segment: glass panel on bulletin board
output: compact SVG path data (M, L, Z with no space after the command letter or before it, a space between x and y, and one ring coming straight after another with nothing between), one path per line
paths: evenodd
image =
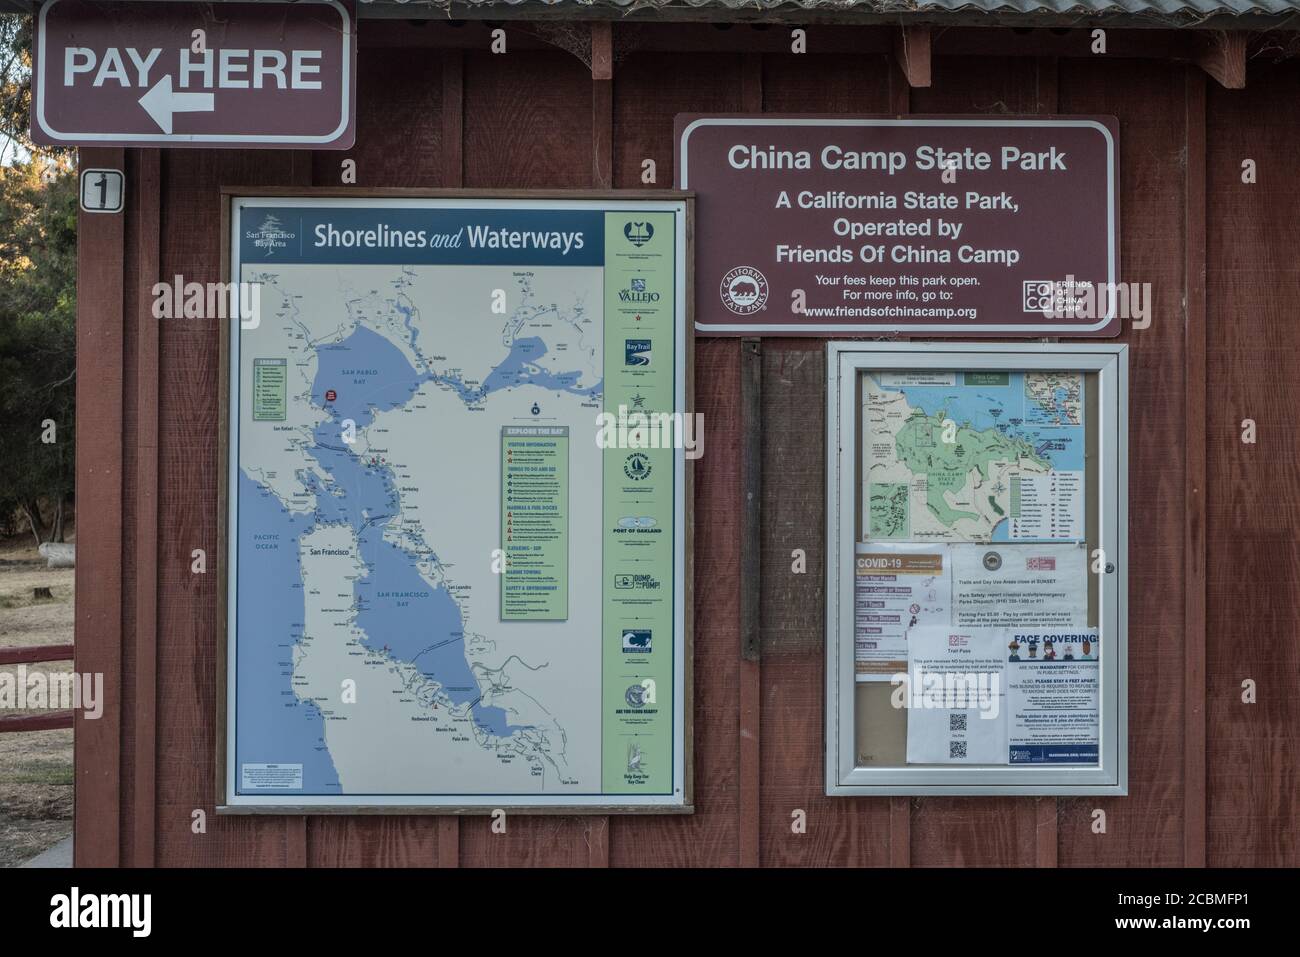
M878 371L862 372L856 387L860 448L857 481L854 629L855 749L857 766L1095 767L1099 764L1101 687L1097 579L1092 568L1098 535L1098 376L1084 371Z

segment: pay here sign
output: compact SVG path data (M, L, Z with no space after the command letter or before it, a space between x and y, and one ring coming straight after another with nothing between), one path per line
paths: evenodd
M352 8L336 0L301 0L295 3L172 3L157 1L106 4L77 0L50 0L38 13L34 43L32 137L45 145L184 146L348 149L354 142L355 79L355 22Z

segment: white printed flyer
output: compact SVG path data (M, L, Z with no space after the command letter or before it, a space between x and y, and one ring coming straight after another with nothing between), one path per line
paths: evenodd
M1009 764L1098 764L1100 732L1099 724L1100 684L1099 641L1097 630L1020 632L1013 630L1008 647L1008 704Z
M942 545L920 546L872 543L857 545L855 568L855 681L888 681L893 675L906 670L908 662L907 633L910 628L927 625L948 625L951 614L951 592L947 548Z
M1005 674L1007 666L1003 632L993 629L958 629L931 626L911 629L908 638L909 662L907 692L907 763L912 764L1007 764L1007 728Z
M1097 630L1039 630L939 627L913 627L908 634L909 667L905 701L907 709L907 760L909 764L1017 764L1096 765L1099 760L1099 644Z
M951 545L951 557L953 610L952 625L963 628L1087 628L1088 589L1087 549L1077 544L1007 544L991 543Z

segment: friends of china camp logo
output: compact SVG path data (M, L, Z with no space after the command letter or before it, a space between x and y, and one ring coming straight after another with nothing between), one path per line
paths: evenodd
M637 247L641 247L651 240L654 234L654 229L652 224L648 222L627 222L623 231L626 239Z
M751 315L765 308L769 292L768 283L763 273L754 267L746 266L737 266L728 271L723 277L720 286L720 296L726 308L737 315L746 316Z
M625 339L625 366L650 366L652 359L652 341L648 339Z
M279 218L272 214L268 214L264 219L258 229L250 229L245 231L245 238L253 241L253 245L257 248L266 250L266 256L270 257L275 250L287 248L288 242L297 238L296 233L285 229Z

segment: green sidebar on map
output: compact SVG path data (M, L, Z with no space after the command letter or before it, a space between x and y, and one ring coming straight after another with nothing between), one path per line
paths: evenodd
M1085 400L1082 374L1071 372L1022 372L876 371L863 375L863 538L870 541L945 542L1080 541L1085 535Z
M679 447L612 447L598 437L605 414L685 412L684 203L564 199L236 199L232 215L232 280L257 285L258 314L232 323L225 795L230 806L647 807L684 805L684 462Z

